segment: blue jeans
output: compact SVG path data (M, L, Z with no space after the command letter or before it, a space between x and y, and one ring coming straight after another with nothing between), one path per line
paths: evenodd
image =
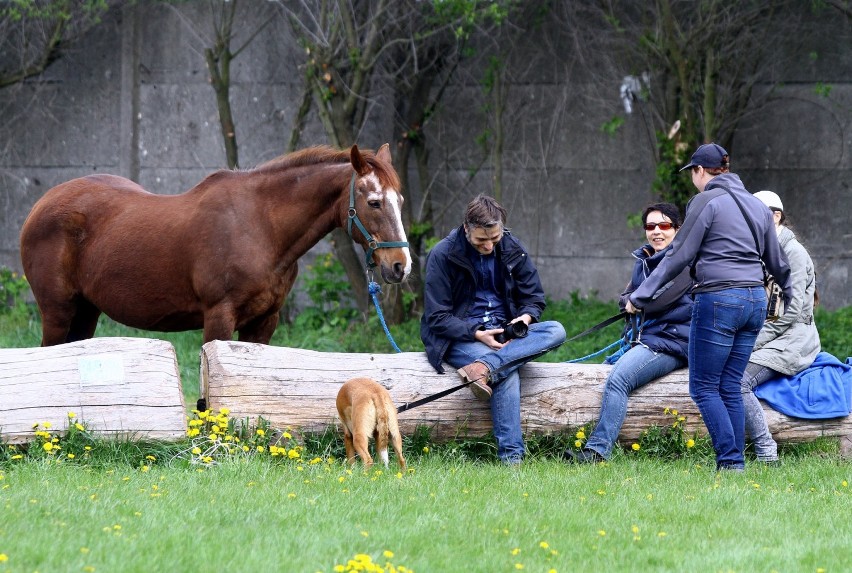
M744 467L745 425L741 386L741 380L758 334L765 321L766 311L765 289L761 287L734 288L696 294L693 305L689 347L689 391L701 414L715 450L717 469L740 469Z
M555 348L562 344L566 337L564 327L557 321L547 321L530 324L527 337L512 340L502 348L496 351L479 341L462 341L451 344L445 357L445 361L455 368L460 368L476 361L482 362L490 369L493 394L490 401L493 431L497 444L497 456L504 462L514 463L523 458L525 451L521 428L520 405L520 379L518 371L521 366Z
M599 419L585 447L595 451L605 458L609 458L626 416L628 395L636 389L685 365L685 361L680 358L660 352L655 352L644 346L638 345L631 348L617 360L607 378L605 383Z

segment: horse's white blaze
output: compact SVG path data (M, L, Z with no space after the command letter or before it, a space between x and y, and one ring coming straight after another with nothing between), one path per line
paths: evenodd
M402 199L401 195L396 190L389 190L385 193L387 203L393 211L397 229L398 235L401 241L408 241L402 223L401 211ZM408 276L411 270L412 264L412 260L409 247L402 247L406 258L406 264L404 270L404 278Z

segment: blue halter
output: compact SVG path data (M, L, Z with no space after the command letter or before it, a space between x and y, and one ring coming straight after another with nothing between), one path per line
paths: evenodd
M358 217L355 207L355 184L357 173L353 172L350 183L350 194L347 230L350 237L354 240L352 232L352 226L353 222L364 237L367 243L365 262L369 270L375 267L376 263L372 261L372 256L375 250L382 248L408 247L409 243L405 241L377 242L366 229Z

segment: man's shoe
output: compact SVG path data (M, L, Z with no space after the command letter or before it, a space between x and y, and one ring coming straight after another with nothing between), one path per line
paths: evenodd
M607 460L596 451L588 448L585 448L578 451L567 449L563 454L563 458L568 462L581 464L605 462Z
M490 373L488 367L483 363L475 361L461 368L457 371L464 382L470 382L469 386L475 397L486 402L492 397L492 391L488 384L489 375Z

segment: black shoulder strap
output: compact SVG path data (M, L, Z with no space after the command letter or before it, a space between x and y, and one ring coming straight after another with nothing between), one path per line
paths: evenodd
M752 221L746 212L743 206L739 200L733 192L729 188L725 187L720 187L728 192L739 208L743 216L747 223L753 237L758 255L760 259L760 246L758 240L756 231L754 225Z

